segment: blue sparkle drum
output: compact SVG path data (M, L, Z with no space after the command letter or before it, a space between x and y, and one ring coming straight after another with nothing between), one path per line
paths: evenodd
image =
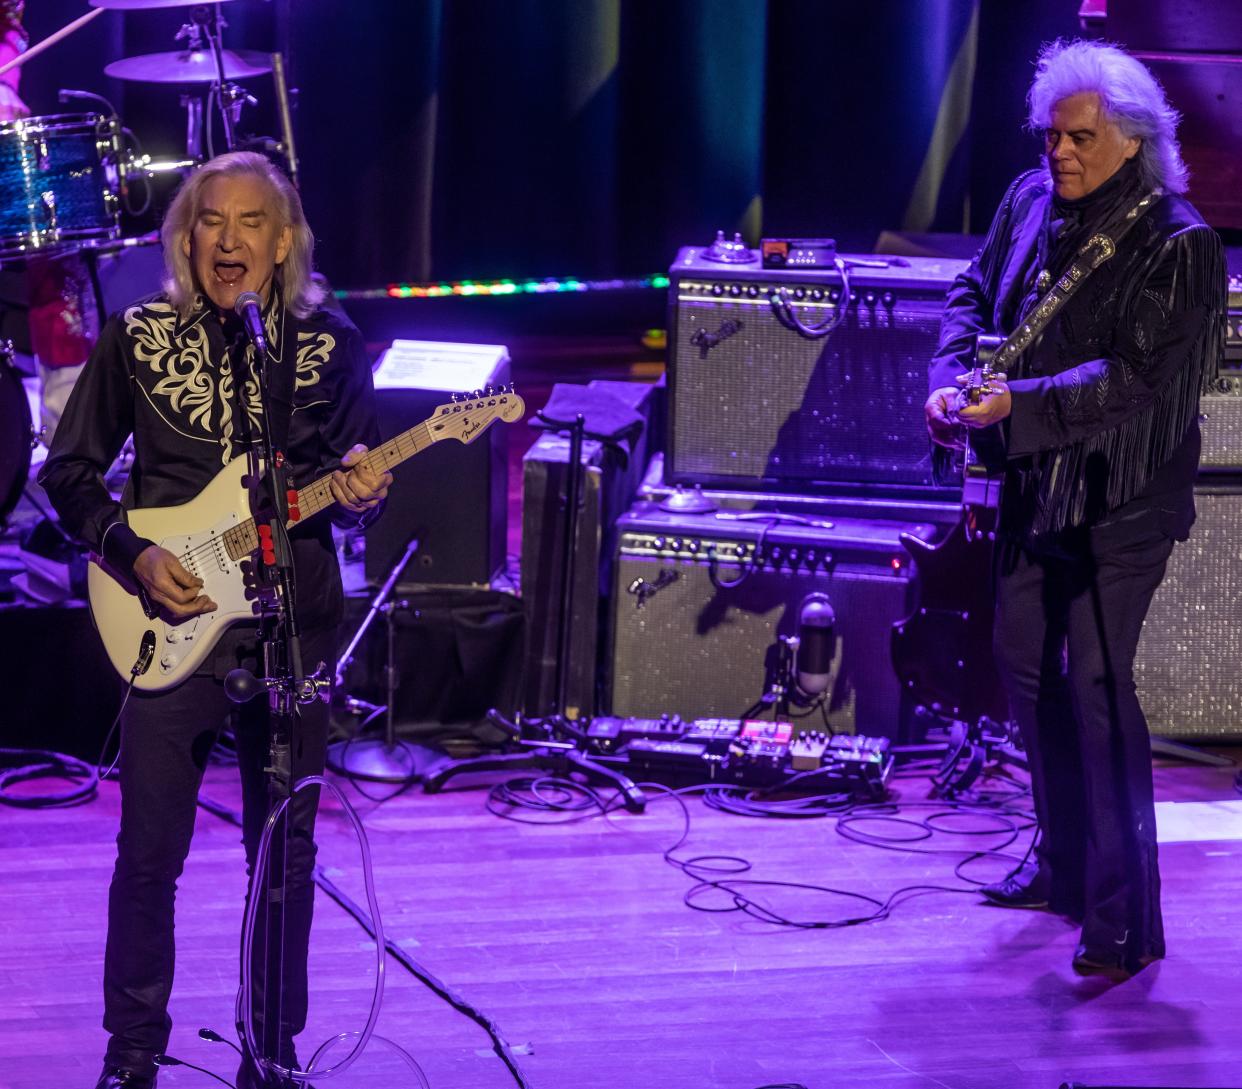
M63 114L31 117L0 123L0 259L68 248L85 243L119 238L120 190L124 172L120 121L101 114Z

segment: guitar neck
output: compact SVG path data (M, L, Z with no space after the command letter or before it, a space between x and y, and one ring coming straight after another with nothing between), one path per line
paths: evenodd
M443 436L434 435L428 421L424 421L370 451L359 463L378 473L390 470L427 448ZM330 487L333 474L329 473L296 492L297 519L289 518L286 524L290 529L335 503ZM254 519L250 518L226 530L223 536L227 552L234 561L240 560L258 547L258 535Z
M432 433L426 420L372 450L358 463L377 473L389 471L430 446L438 439ZM335 503L329 485L334 474L330 473L297 491L297 505L301 522ZM291 519L287 524L291 527L297 523Z

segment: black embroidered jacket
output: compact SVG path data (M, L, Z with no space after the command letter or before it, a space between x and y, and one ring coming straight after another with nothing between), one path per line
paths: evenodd
M39 478L68 531L120 569L129 570L140 552L151 543L136 536L124 521L127 508L178 505L193 498L257 437L258 390L232 342L234 327L224 325L212 309L202 303L183 321L164 296L126 307L109 320L69 400ZM360 333L347 319L322 308L303 320L284 309L274 288L265 316L275 368L294 368L293 403L285 452L293 485L301 487L336 468L351 445L360 442L374 448L378 440L371 372ZM300 615L304 625L338 622L343 599L328 517L319 516L295 528L292 533ZM131 434L135 459L120 503L105 488L104 475ZM357 524L357 516L334 506L332 517L340 524Z

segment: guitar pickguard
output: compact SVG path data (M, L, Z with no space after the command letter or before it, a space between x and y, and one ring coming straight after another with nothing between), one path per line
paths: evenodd
M229 559L222 533L245 520L239 512L232 512L206 530L191 534L180 534L162 539L158 543L179 558L188 571L204 581L203 592L217 604L217 610L182 620L160 620L156 630L158 641L153 669L166 675L177 670L189 656L202 657L196 653L198 646L214 642L219 627L257 614L257 597L244 574L250 557L237 561Z

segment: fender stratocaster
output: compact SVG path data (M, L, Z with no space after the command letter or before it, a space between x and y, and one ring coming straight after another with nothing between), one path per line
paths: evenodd
M112 664L126 681L140 656L150 658L150 666L136 676L135 687L148 692L171 689L193 673L229 625L259 615L260 603L254 575L259 536L252 513L249 462L245 455L231 460L195 498L177 506L135 509L127 513L128 524L139 536L148 538L174 554L188 571L204 581L203 592L217 604L217 611L180 620L160 612L150 617L132 575L117 573L93 555L88 572L88 595L95 623ZM435 443L449 438L472 443L493 421L514 422L525 413L522 398L509 389L483 393L439 406L430 418L370 451L362 461L378 473L391 469ZM290 527L333 505L329 474L298 491L290 505ZM154 643L153 655L146 650Z

